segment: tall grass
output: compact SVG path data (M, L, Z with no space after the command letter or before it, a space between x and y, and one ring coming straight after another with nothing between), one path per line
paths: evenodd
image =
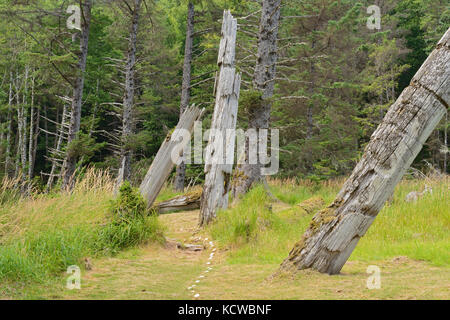
M15 203L11 201L4 204L0 209L0 281L45 281L48 277L57 275L71 265L82 265L83 258L115 253L124 248L138 245L146 241L161 241L163 229L155 216L148 217L143 215L138 219L131 217L124 223L117 224L113 214L118 201L113 199L114 181L108 173L99 170L89 169L79 178L74 189L71 193L63 192L46 195L35 195L29 198L18 198ZM138 209L145 209L145 204ZM135 195L135 190L130 192Z
M418 180L405 180L396 188L393 203L384 207L365 237L361 240L352 256L353 259L366 260L384 259L400 255L408 256L413 259L429 261L436 265L450 265L450 215L449 179L426 181ZM416 202L409 203L404 200L407 194L412 191L422 191L425 183L430 184L434 190L432 194L426 194Z
M299 241L313 216L302 213L297 204L313 196L320 196L330 204L345 181L341 179L318 184L308 181L290 181L272 180L269 184L273 193L280 199L291 205L272 213L268 209L271 204L262 187L255 188L235 207L219 213L217 221L208 229L222 247L231 249L228 256L230 263L280 263L288 254L295 242ZM435 265L450 265L450 225L449 178L437 180L404 180L397 186L392 204L387 204L380 213L366 235L361 239L350 259L371 261L387 259L401 255L414 259L428 261ZM424 195L417 203L405 203L405 196L412 191L422 191L426 182L433 187L433 193Z
M27 193L30 195L33 195L35 191L33 184L27 181L20 178L21 174L19 172L19 177L13 178L5 177L4 176L0 182L0 205L5 205L9 203L14 203L22 199L24 194Z

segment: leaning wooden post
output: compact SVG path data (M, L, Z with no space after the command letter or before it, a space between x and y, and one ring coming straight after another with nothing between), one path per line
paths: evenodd
M186 109L186 110L182 115L177 126L172 133L168 135L162 144L145 177L140 186L140 191L142 195L147 202L147 206L150 208L158 195L161 189L171 172L173 168L181 158L182 151L190 141L190 135L193 130L195 122L200 119L203 113L204 109L200 109L194 105Z
M228 202L229 182L233 167L235 140L234 132L236 125L241 76L235 72L235 50L237 26L237 20L233 18L229 11L224 11L222 29L222 34L219 51L218 60L218 65L220 69L217 81L216 98L209 139L205 154L205 171L206 175L205 182L201 199L199 225L204 225L213 220L216 216L216 210L228 207Z
M395 187L415 158L432 132L448 109L450 97L450 28L407 87L389 110L383 121L372 136L363 156L333 203L327 208L317 213L302 239L293 249L282 265L282 269L292 269L297 270L311 268L324 273L333 274L339 273L360 239L365 234L386 201L393 193Z

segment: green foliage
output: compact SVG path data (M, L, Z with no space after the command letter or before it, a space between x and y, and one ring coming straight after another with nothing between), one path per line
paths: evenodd
M95 143L95 139L84 133L80 133L78 137L71 142L67 147L66 153L77 158L83 156L87 158L86 160L92 157L98 151L106 145L106 142L100 143Z
M97 250L109 254L115 254L124 249L144 244L150 242L164 242L163 230L156 216L152 215L147 217L135 218L129 219L128 221L114 222L108 224L99 230L99 236L97 244Z
M4 75L0 90L0 162L5 163L8 115L12 116L13 128L10 139L11 170L17 157L18 119L17 108L22 105L29 120L33 90L35 107L40 109L42 132L38 135L34 175L51 172L49 157L63 158L66 152L84 160L79 165L93 164L99 167L116 169L120 166L115 148L122 146L132 153L132 181L137 184L143 177L142 166L154 157L167 133L178 121L186 29L187 0L161 0L143 6L138 36L133 116L134 122L133 134L126 139L120 139L121 119L117 116L123 102L123 70L128 48L130 15L116 4L94 3L90 30L79 138L67 146L64 138L61 152L55 155L52 151L57 141L62 112L67 101L58 97L71 97L79 50L79 37L72 41L72 35L79 32L65 29L59 16L61 4L56 0L38 2L31 11L30 5L2 0L0 4L1 21L0 26L0 73ZM270 126L280 128L282 150L279 176L322 179L348 174L387 110L432 50L436 42L448 28L450 17L450 6L442 0L386 0L380 5L382 12L382 30L370 30L366 27L368 0L357 1L349 0L301 1L287 0L280 15L287 18L281 20L277 71ZM257 112L261 103L260 94L253 89L254 56L257 40L258 14L247 16L259 10L260 4L254 1L229 0L194 1L196 18L192 67L191 102L206 108L204 128L208 127L214 104L214 74L217 69L217 55L223 9L229 9L238 18L248 16L238 32L237 68L242 74L238 127L247 128L249 112ZM415 163L421 166L425 160L444 171L444 134L446 126L441 124ZM200 183L203 179L201 166L187 165L187 179ZM13 95L12 108L8 107L11 70ZM30 70L27 86L23 82L25 70ZM31 91L31 78L35 86Z
M261 107L262 101L262 95L261 91L253 89L249 89L241 92L239 100L239 107L243 112L247 114L247 115L251 113L258 112Z
M108 224L99 230L99 238L97 244L98 250L112 253L116 253L120 250L130 247L136 246L148 241L164 241L163 230L156 215L150 213L144 200L137 190L132 187L128 181L125 181L120 188L118 198L112 201L110 210L111 220Z
M137 246L149 242L164 242L163 229L156 215L149 215L144 201L140 195L128 183L124 183L116 200L112 200L108 207L106 199L110 196L96 194L96 190L90 190L85 194L77 190L73 195L56 194L45 196L35 202L34 207L40 203L51 203L39 208L39 213L32 211L27 214L33 214L33 224L27 223L26 227L28 231L21 234L14 234L18 226L14 228L3 227L0 248L0 282L8 280L19 283L38 282L46 282L48 278L57 276L66 270L68 266L75 265L82 267L84 258L116 254L121 250ZM4 206L0 212L0 221L6 221L6 225L13 222L7 220L21 210L29 210L20 208L21 203ZM28 215L21 219L26 220ZM107 219L106 223L101 222Z
M117 199L112 201L111 208L112 220L119 223L123 222L127 222L131 220L145 217L147 214L146 204L144 200L137 190L135 190L127 180L121 186L119 190L119 194Z

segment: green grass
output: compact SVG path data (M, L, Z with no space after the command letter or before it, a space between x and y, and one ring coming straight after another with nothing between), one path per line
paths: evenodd
M337 297L342 293L336 293L334 287L339 287L343 281L350 281L344 289L344 297L381 298L403 297L404 276L413 288L409 292L418 297L441 297L446 294L441 287L450 263L450 211L447 180L433 181L433 194L424 196L416 203L405 203L404 198L410 191L423 189L424 181L405 180L397 187L393 203L382 210L365 237L362 238L345 267L343 278L327 277L312 273L301 273L294 279L278 279L266 288L265 281L278 267L309 225L313 215L305 213L297 204L311 197L321 196L327 204L333 200L343 181L333 181L321 183L284 181L269 181L272 192L285 203L273 203L261 186L256 187L233 207L218 214L218 219L200 234L213 239L218 247L217 273L199 287L202 298L214 298L217 293L229 298L312 298L302 288L309 286L309 292L313 292L320 283L322 290L316 294L318 298ZM131 196L133 205L119 205L116 199L114 207L119 210L112 212L113 186L110 180L100 176L93 178L86 174L88 180L80 184L72 194L58 193L5 202L0 209L0 297L16 297L28 299L55 298L191 298L186 289L194 278L204 269L208 252L201 253L197 256L158 244L165 229L161 226L160 220L169 227L170 237L191 243L192 232L196 230L197 212L186 212L158 217L151 216L147 219L128 219L138 215L142 204L139 197ZM366 266L375 263L382 263L386 288L378 294L367 294L364 289ZM73 264L82 266L83 287L80 293L65 290L66 267ZM162 201L177 195L167 186L157 200ZM93 258L94 271L83 270L83 257ZM404 255L412 259L400 265L390 258ZM422 283L427 283L427 293L422 295ZM146 247L139 245L148 242L156 243Z
M330 204L339 189L340 184L327 183L321 186L280 183L275 182L271 187L273 193L280 199L294 206L271 213L268 208L271 204L262 187L257 187L247 194L237 206L220 213L217 220L210 228L211 235L224 247L231 249L228 255L228 262L232 264L267 263L280 263L286 257L293 246L301 237L312 219L312 215L306 215L294 205L313 196L320 196ZM393 203L384 207L367 233L361 240L349 260L371 261L387 259L402 255L412 259L426 261L438 266L450 266L450 211L448 191L449 185L447 180L433 182L433 195L428 194L415 203L406 203L403 198L412 190L423 190L423 181L403 181L396 189Z
M428 194L415 203L408 203L403 200L408 192L415 190L423 190L422 184L415 182L404 182L397 187L393 204L383 208L365 237L359 243L351 258L359 260L370 260L382 258L388 258L400 255L408 256L413 259L427 261L438 266L450 266L450 211L449 184L444 182L433 184L433 195Z
M0 210L0 283L7 281L16 285L33 282L40 283L48 282L50 278L58 277L71 265L84 266L83 259L115 254L126 248L137 246L147 242L162 242L164 229L156 216L145 214L146 206L142 198L130 186L127 190L127 194L120 192L118 199L113 201L113 182L91 170L79 183L73 193L60 193L48 195L38 195L31 199L21 199L15 202L5 203Z

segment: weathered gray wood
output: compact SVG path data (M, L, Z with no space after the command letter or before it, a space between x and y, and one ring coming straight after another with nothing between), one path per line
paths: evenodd
M177 248L181 250L197 252L202 251L206 248L205 247L204 245L199 245L187 244L177 243Z
M188 9L186 30L185 51L183 67L183 76L181 97L180 104L180 114L182 114L188 106L190 101L191 75L191 67L193 56L194 23L195 15L194 5L192 1L188 1ZM177 191L183 191L185 182L186 165L183 159L177 168L174 184L174 189Z
M258 129L268 129L272 104L271 99L273 95L276 72L276 65L278 58L278 53L277 40L280 17L281 0L263 0L261 3L261 14L258 38L258 49L256 63L253 78L253 88L261 94L260 105L252 107L252 111L249 115L249 128ZM250 150L257 150L257 146L249 144L257 143L246 137L245 146L245 161L237 166L233 177L232 194L235 198L247 192L255 182L262 180L261 167L263 166L259 160L254 164L249 161L250 155Z
M236 125L241 78L240 74L236 74L234 65L235 61L235 52L237 25L237 20L233 18L229 11L225 11L223 16L222 33L218 58L218 64L220 70L217 82L215 107L212 120L211 128L211 132L205 154L205 169L206 177L201 202L201 207L199 221L199 225L204 225L212 221L216 216L216 210L228 207L229 182L233 166L231 161L225 161L223 156L228 155L234 155L234 149L235 145L234 136L227 135L227 129L235 129ZM226 147L226 152L224 149L224 144Z
M203 114L204 110L193 105L188 107L181 117L178 124L173 133L168 135L162 144L145 177L140 187L140 191L147 203L147 207L151 208L163 185L167 179L174 166L180 159L182 151L191 140L183 139L183 129L192 133L195 121L199 120ZM174 155L174 149L176 152L176 148L179 149L179 153Z
M324 273L338 274L360 239L364 235L387 200L393 193L395 187L422 148L425 142L446 112L450 98L450 28L414 77L410 85L403 92L387 113L383 121L374 133L361 160L357 165L335 200L329 207L317 213L301 241L295 245L288 258L282 263L282 268L289 268L299 269L312 268Z
M200 208L200 200L202 192L200 191L198 192L192 192L182 195L181 195L169 200L157 203L153 208L160 214L168 213L169 212L182 211L195 210Z

